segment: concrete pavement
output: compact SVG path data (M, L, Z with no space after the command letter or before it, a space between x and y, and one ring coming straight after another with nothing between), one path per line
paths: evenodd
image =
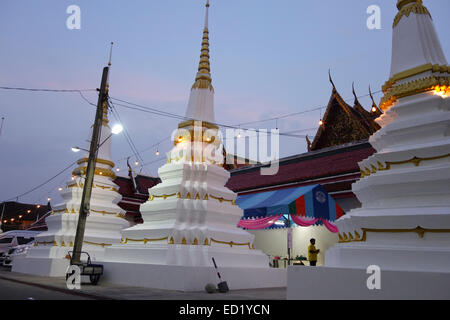
M11 272L8 269L0 268L0 292L5 292L0 299L26 299L30 297L37 299L45 299L49 300L60 299L90 299L135 300L286 300L286 288L257 289L241 290L234 290L225 294L219 293L209 294L205 292L185 292L124 286L101 282L96 286L91 285L87 279L82 279L81 290L67 290L65 278L51 278L28 275ZM11 290L15 293L12 295L6 293Z

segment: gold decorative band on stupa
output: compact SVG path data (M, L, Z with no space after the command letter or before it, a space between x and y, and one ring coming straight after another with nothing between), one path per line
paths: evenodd
M383 92L385 92L395 85L395 83L401 80L426 72L430 71L434 73L438 73L445 74L450 73L450 65L443 65L427 63L423 65L406 70L398 73L392 76L382 87Z
M398 10L400 10L406 6L406 5L411 4L422 4L422 0L398 0L397 5Z
M95 168L94 174L97 175L108 177L113 178L111 179L116 179L116 175L112 170L103 168ZM87 169L87 167L83 166L84 167L79 167L73 170L72 174L75 176L80 176L85 174Z
M408 229L383 229L365 228L361 228L362 233L361 237L357 231L355 231L355 237L352 236L351 232L340 234L338 235L339 239L339 243L354 242L367 242L367 233L416 233L423 240L425 233L450 233L450 229L435 229L425 228L418 226L419 227Z
M384 112L388 109L400 98L411 96L417 94L428 92L436 90L443 90L440 88L446 88L450 86L450 76L432 76L412 81L396 86L385 93L380 103L380 107Z
M109 160L108 160L97 158L96 161L96 163L104 164L109 166L114 167L115 165L115 163ZM77 161L77 164L87 163L88 162L88 158L82 158Z
M403 71L392 76L382 87L383 92L385 94L380 103L380 108L385 111L396 102L398 98L404 97L433 90L440 88L449 86L450 72L450 66L429 63ZM400 85L396 85L398 81L413 77L426 72L430 72L434 74L433 76L424 77L416 80L404 83Z
M391 170L392 166L401 165L412 163L417 167L421 165L422 162L438 160L448 158L450 158L450 153L448 154L431 157L414 157L408 160L398 161L386 161L384 165L378 161L377 164L377 168L375 165L371 164L370 168L367 167L361 168L360 173L361 171L361 178L364 178L376 173L379 171L384 171Z
M197 122L201 122L201 127L207 128L210 129L219 129L219 127L215 124L205 121L191 120L187 120L178 124L178 128L184 128L192 126L195 126L196 121Z
M396 27L400 21L404 16L409 17L411 13L420 14L425 14L429 15L430 18L432 18L430 13L426 7L422 5L422 0L400 0L397 4L399 11L396 16L393 23L393 27Z

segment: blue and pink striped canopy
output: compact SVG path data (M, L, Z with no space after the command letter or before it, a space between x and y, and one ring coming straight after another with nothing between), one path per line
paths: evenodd
M334 221L341 217L344 213L340 206L334 200L325 190L322 186L317 184L309 186L284 189L259 193L238 196L237 201L238 206L245 211L243 218L259 218L279 215L290 214L310 218L317 218L319 219L317 224L321 224L322 220Z

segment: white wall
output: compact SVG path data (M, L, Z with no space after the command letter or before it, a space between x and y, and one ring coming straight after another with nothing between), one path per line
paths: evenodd
M369 277L373 277L373 274L368 274L366 269L338 268L323 267L319 268L309 267L298 267L290 266L287 271L287 300L344 300L349 299L354 300L403 299L422 299L431 300L450 299L450 272L434 272L382 270L379 276L379 289L369 289L367 284ZM373 284L373 279L368 282Z
M314 226L310 227L293 227L293 246L291 256L293 258L297 255L302 255L307 257L307 248L310 243L310 238L316 238L316 248L321 250L318 256L318 265L324 265L324 254L326 250L338 242L338 235L330 232L323 226ZM269 255L274 256L287 257L287 229L276 229L272 230L247 230L255 235L255 248L260 250Z

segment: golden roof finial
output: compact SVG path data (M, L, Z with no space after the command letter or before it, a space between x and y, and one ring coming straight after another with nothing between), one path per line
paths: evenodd
M193 84L192 89L196 88L201 89L208 89L213 90L210 70L209 39L209 33L208 29L209 15L209 0L207 0L206 6L205 23L203 34L202 45L199 65L197 74L194 85Z
M354 96L354 102L355 106L357 104L359 104L358 98L355 90L354 82L352 82L352 92Z
M331 72L330 68L328 71L329 75L329 80L332 85L333 89L333 92L337 91L334 83L332 79Z

